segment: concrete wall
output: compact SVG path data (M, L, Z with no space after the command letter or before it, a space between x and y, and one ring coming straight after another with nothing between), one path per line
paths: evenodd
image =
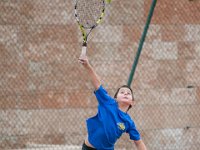
M58 144L81 145L86 134L85 123L85 118L95 114L97 104L93 93L93 88L87 75L82 66L77 62L81 48L81 34L75 21L72 0L1 0L0 5L0 149L23 148L29 143L42 144ZM200 121L200 54L200 1L176 0L172 1L166 0L159 0L157 4L132 85L137 105L129 111L142 135L144 141L150 150L197 150L200 146L200 131L199 127ZM122 0L113 0L107 11L103 22L94 32L88 46L88 56L95 69L100 76L103 84L112 96L119 86L127 83L131 68L148 13L151 4L151 0ZM134 148L133 143L128 140L128 136L123 136L118 142L116 147L130 149Z

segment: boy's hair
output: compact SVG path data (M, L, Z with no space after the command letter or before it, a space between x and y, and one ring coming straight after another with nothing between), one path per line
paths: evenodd
M130 89L132 96L132 100L134 101L133 91L132 90L130 86L126 85L122 85L122 86L118 88L114 96L114 98L117 98L117 95L120 89L122 88L126 88ZM130 104L126 112L128 112L129 109L132 108L132 104L131 106Z

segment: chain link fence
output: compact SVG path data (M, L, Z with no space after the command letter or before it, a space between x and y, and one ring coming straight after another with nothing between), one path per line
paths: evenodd
M0 149L42 150L80 150L86 134L85 119L96 114L97 103L93 92L93 88L85 70L77 61L81 51L81 34L74 17L74 2L70 0L0 0ZM163 0L157 2L155 10L142 51L135 75L132 83L136 104L129 112L141 134L143 140L149 150L198 150L200 146L200 50L200 0L177 0L171 1ZM117 88L127 82L152 1L148 0L113 0L111 4L106 6L106 13L103 23L95 29L88 44L88 58L101 78L103 85L113 96ZM115 146L116 150L131 150L136 148L127 135L123 135Z

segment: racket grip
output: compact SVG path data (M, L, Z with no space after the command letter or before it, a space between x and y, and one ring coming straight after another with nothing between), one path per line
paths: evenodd
M87 46L82 46L81 56L79 57L84 58L86 56Z

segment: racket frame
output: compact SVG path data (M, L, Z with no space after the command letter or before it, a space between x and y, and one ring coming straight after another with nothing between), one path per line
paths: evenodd
M87 48L87 43L88 37L93 29L99 25L102 21L103 18L105 14L105 0L99 0L101 1L103 6L101 12L100 17L97 19L96 24L91 27L86 27L80 23L78 16L77 10L77 6L78 0L76 0L75 7L74 5L75 13L75 17L79 27L82 34L83 40L82 46L81 55L80 57L84 58L86 56Z

